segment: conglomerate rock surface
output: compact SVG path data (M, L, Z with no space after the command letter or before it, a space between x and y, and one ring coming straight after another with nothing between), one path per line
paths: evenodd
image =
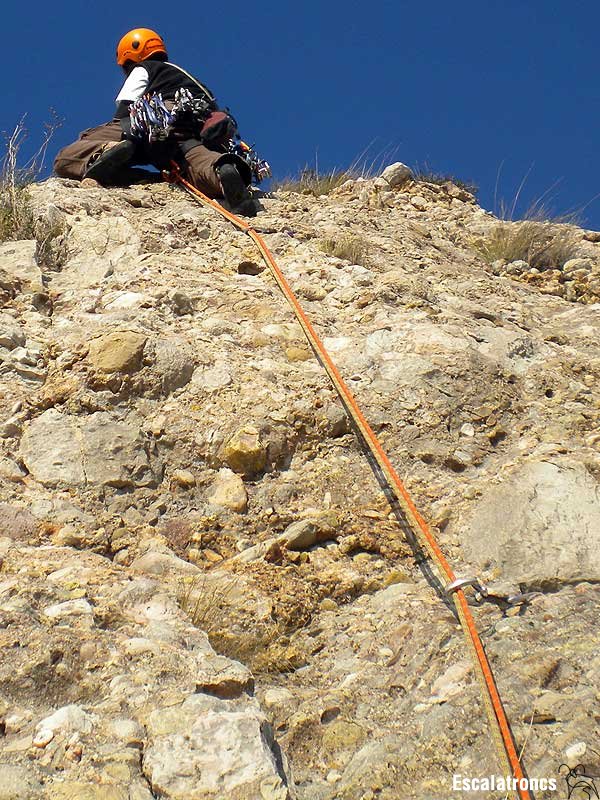
M250 240L178 190L157 183L105 191L54 178L31 189L39 227L38 240L0 244L0 800L55 798L63 800L243 800L458 800L452 777L500 774L476 679L452 609L440 599L391 510L328 380ZM474 610L530 778L555 778L567 792L559 767L589 761L600 747L599 710L600 454L600 310L589 275L600 273L600 236L573 228L580 268L561 278L485 265L473 245L496 221L458 187L406 182L393 189L382 179L347 183L322 199L281 192L264 199L256 223L458 574L481 576L491 597ZM364 244L361 265L325 254L320 243L342 236ZM507 598L526 593L526 602L513 606Z

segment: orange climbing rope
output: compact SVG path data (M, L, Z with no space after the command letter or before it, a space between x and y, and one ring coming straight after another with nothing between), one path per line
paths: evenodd
M368 423L352 393L343 379L261 236L247 223L223 208L220 204L204 195L182 176L177 165L173 163L171 172L164 174L165 179L172 183L178 183L197 201L214 209L239 229L248 234L258 247L264 259L293 310L308 340L328 374L346 408L364 437L365 442L384 475L406 518L421 545L426 549L441 575L448 580L447 591L451 591L452 598L469 647L480 683L493 737L500 760L503 773L512 775L516 786L512 794L516 794L520 800L532 800L525 777L510 727L488 659L462 586L467 583L459 580L444 555L427 523L419 513L409 494L392 465L376 435Z

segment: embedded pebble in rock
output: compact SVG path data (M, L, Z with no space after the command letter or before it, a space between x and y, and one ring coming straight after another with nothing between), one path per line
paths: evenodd
M164 553L156 552L147 552L147 553L135 559L131 565L132 570L149 574L161 575L165 573L174 572L184 574L196 574L198 570L195 566L184 560L179 558L168 552Z
M525 272L529 271L530 268L528 262L521 260L517 260L512 262L511 262L504 267L504 271L509 275L520 275Z
M26 541L34 539L39 529L40 521L26 508L0 503L0 535L8 537L12 539Z
M286 348L285 352L288 359L292 362L301 362L306 361L312 358L313 354L310 350L302 348L294 347L289 347L291 348Z
M154 345L153 357L154 368L160 376L162 390L167 394L183 387L191 380L194 370L194 359L186 343L180 340L174 339L169 340L162 338Z
M415 209L422 212L427 209L427 202L425 198L419 195L411 197L411 203Z
M217 477L208 494L207 499L211 504L224 507L243 514L247 510L248 500L248 496L242 478L229 469L223 468L218 472Z
M562 269L563 273L571 273L582 269L587 275L593 268L593 263L590 259L582 258L574 258L576 259L571 259L565 262Z
M321 365L252 243L213 212L161 182L106 189L52 178L29 187L36 232L53 231L37 264L34 239L0 246L0 798L70 800L285 800L435 800L452 797L451 775L501 775L477 683L452 609L433 588L427 565L413 550ZM529 263L526 251L482 257L481 241L520 228L481 209L466 187L413 174L398 163L376 178L350 179L321 198L279 189L262 198L256 224L375 433L458 576L478 575L490 592L482 604L466 589L528 775L556 777L559 764L593 763L598 717L600 591L597 565L600 428L600 234L567 224L545 229L567 235L570 250L564 264ZM319 243L348 238L365 246L364 259L329 257Z
M249 424L238 430L225 445L223 449L223 457L231 470L246 476L252 476L265 468L267 451L265 445L261 440L258 430Z
M231 384L232 380L231 374L224 365L219 365L209 368L199 368L194 371L192 378L192 384L209 392L215 391Z
M331 527L324 523L316 517L315 519L310 519L300 520L291 524L279 537L279 541L285 543L286 547L291 550L304 550L308 549L317 543L334 538L334 533Z
M142 354L147 337L132 331L116 331L91 341L88 357L93 367L104 373L125 372L134 372L140 368Z
M51 619L61 620L66 617L88 615L92 615L93 611L89 603L83 599L77 599L49 606L43 610L44 615Z
M0 346L9 350L13 350L18 347L23 346L26 342L26 338L22 328L13 318L6 314L0 313Z
M431 701L434 703L444 703L452 697L464 691L464 683L461 683L472 670L472 666L470 662L461 662L448 668L445 673L436 680L432 687L432 694Z
M574 767L578 764L582 763L587 751L587 744L584 742L578 742L571 745L565 749L565 758L570 767Z
M51 731L55 733L58 731L69 732L77 731L83 733L91 733L93 726L93 718L80 707L76 705L70 705L57 710L55 713L41 721L38 725L39 731Z
M44 747L51 742L54 737L54 731L47 729L42 729L36 734L35 734L32 740L33 747L45 748Z
M175 470L172 474L172 480L175 484L184 488L191 488L196 485L196 479L193 473L188 470Z
M148 302L146 296L137 292L117 292L106 294L103 299L103 305L105 310L112 311L135 308L140 306Z

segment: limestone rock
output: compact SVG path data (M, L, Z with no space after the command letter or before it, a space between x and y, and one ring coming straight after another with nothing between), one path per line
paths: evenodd
M265 445L261 440L258 430L249 424L238 430L225 445L223 451L224 460L233 471L249 477L258 473L265 469L267 461L267 450Z
M257 269L254 245L222 219L161 182L103 189L53 177L28 189L41 230L60 224L61 271L44 264L44 291L31 296L27 279L0 268L0 517L0 681L1 761L37 781L23 794L68 800L234 799L363 800L446 798L451 774L498 774L478 691L451 611L427 581L427 565L410 545L334 392L270 274ZM527 252L497 252L492 266L482 259L478 243L493 233L519 230L483 210L459 186L412 180L404 170L395 188L384 177L356 179L324 196L279 191L262 198L257 224L368 420L458 575L479 574L490 587L491 599L475 612L528 775L553 775L570 747L586 743L586 762L597 739L598 652L597 485L600 476L598 304L600 300L599 246L574 225L557 229L572 236L574 266L535 270L512 264ZM95 344L119 331L147 337L141 356L119 362L124 371L104 372L92 362ZM368 248L368 267L330 256L318 248L323 239L350 235ZM93 722L87 733L38 727L69 706L78 706ZM506 597L538 589L512 608Z
M247 493L242 479L230 469L222 468L218 473L215 481L208 495L208 499L211 504L224 507L243 514L247 510L248 498Z
M163 392L167 394L186 385L191 380L194 369L194 360L189 348L184 342L174 339L166 339L162 338L154 346L154 368L159 374Z
M95 485L127 486L149 482L150 464L139 429L134 425L120 422L107 412L97 412L82 418L64 414L54 409L49 409L28 425L21 440L21 455L27 467L37 481L47 486L68 485L78 486Z
M20 241L13 241L0 244L0 270L16 277L27 283L41 285L42 279L42 275L36 260L36 254L37 244L36 240L22 240Z
M0 506L0 535L9 537L16 540L27 541L34 538L39 528L40 522L31 513L27 508L2 503Z
M132 331L115 331L93 340L90 345L88 358L93 367L99 371L108 374L117 372L128 373L135 372L140 368L142 356L147 337Z
M49 730L55 732L59 731L73 733L71 732L91 733L93 726L93 718L88 714L79 706L73 704L59 709L52 715L42 720L37 726L39 730Z
M488 489L477 504L464 538L466 555L482 568L499 570L502 579L538 586L554 586L580 580L600 581L600 563L589 555L600 549L600 509L598 484L581 465L560 459L555 461L532 461L518 468L501 483Z
M407 166L400 162L395 162L384 169L381 176L383 178L393 187L399 186L412 178L413 176L412 170Z
M0 763L0 800L35 800L35 798L42 797L42 785L29 768L8 763Z
M256 710L238 711L228 710L224 701L203 695L188 698L179 708L159 709L151 714L149 720L150 743L144 754L143 769L155 793L170 797L186 797L221 798L225 795L233 800L246 800L251 797L261 797L261 787L265 781L272 784L271 796L286 800L290 797L286 785L288 781L273 748L272 732L264 717ZM181 762L189 765L182 775Z

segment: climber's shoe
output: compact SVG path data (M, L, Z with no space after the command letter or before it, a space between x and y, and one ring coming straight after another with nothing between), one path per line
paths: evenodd
M93 179L103 185L113 185L119 182L120 175L125 167L131 163L135 152L135 143L125 140L118 142L111 142L107 144L96 158L89 165L83 177Z
M233 163L226 163L217 167L216 171L220 181L224 198L236 214L251 217L256 216L257 210L255 202L249 189L246 185L237 168Z

